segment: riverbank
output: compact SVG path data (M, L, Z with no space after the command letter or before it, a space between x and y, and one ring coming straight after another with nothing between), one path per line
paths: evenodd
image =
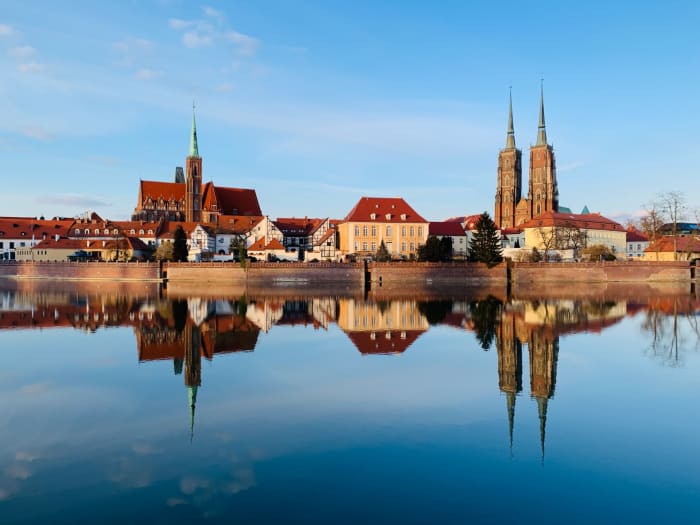
M540 291L578 284L611 283L671 283L686 285L697 281L696 268L687 262L633 262L565 263L504 263L491 267L477 263L431 263L413 262L391 263L253 263L244 268L237 264L217 262L207 263L186 263L26 262L0 263L0 277L23 280L80 281L139 281L164 283L167 287L178 286L188 288L210 284L218 286L284 288L310 288L383 289L400 291L408 286L429 291L442 289L456 291L473 287L518 288L538 286Z

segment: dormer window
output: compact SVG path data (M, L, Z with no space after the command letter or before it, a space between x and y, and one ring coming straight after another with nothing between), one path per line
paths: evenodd
M385 216L387 220L391 220L392 216L392 214L391 213L387 213Z
M149 229L148 232L149 235L152 235L153 234L153 230L151 229Z
M99 231L100 231L97 227L94 231L95 235L99 235Z
M85 236L86 235L89 235L89 230L87 227L84 231Z
M133 229L131 229L130 232L130 234L133 234L131 235L135 234L135 230Z
M370 216L371 220L375 220L376 218L376 213L371 213Z
M78 228L75 229L75 234L78 235L80 234L80 229Z
M139 232L140 235L143 235L145 233L143 229L140 229Z
M401 214L400 216L401 220L404 220L405 221L407 217L407 215L405 214Z
M104 234L107 235L109 234L109 229L105 228L104 230Z
M113 233L114 235L118 235L118 233L119 233L117 228L115 228L114 230L113 228Z

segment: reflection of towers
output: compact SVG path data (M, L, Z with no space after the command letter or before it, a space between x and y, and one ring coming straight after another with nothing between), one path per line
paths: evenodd
M530 332L528 345L529 349L530 375L531 396L537 401L540 424L540 435L542 459L544 459L545 435L548 400L553 396L555 388L559 343L559 337L543 329L534 329Z
M510 447L512 452L514 419L516 396L522 389L522 344L517 338L515 332L515 318L511 316L504 316L501 322L496 325L496 347L498 358L499 389L506 394L509 426L509 433Z
M194 428L194 420L197 390L201 383L201 333L199 328L188 323L183 332L183 340L185 348L185 367L184 380L185 384L188 388L188 392L190 408L190 421L191 439L193 438Z

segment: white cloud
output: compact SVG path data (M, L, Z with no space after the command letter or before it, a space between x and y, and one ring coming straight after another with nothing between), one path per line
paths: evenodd
M123 53L142 52L151 50L153 46L153 42L144 38L132 37L128 37L118 42L115 42L112 47L116 51Z
M225 38L236 45L239 53L243 55L250 56L254 54L259 46L259 40L253 37L232 30L225 33Z
M111 203L102 197L85 194L51 194L37 197L35 202L42 203L60 204L80 208L106 207L110 207Z
M0 36L8 36L14 34L14 30L11 26L4 24L0 24Z
M182 20L183 19L170 19L168 22L170 27L173 29L183 29L189 27L194 24L194 22Z
M12 48L8 51L9 56L15 59L24 60L28 59L32 57L36 54L36 50L31 46L27 45L25 46L20 46Z
M45 128L40 126L26 126L20 129L20 131L24 136L35 139L40 140L51 140L55 137L52 133Z
M217 85L216 88L215 88L217 92L224 93L232 92L234 89L234 85L230 83L224 83Z
M186 31L183 36L183 43L186 47L191 48L197 48L212 45L213 41L210 35L202 34L195 31Z
M18 65L18 71L22 73L33 73L40 72L46 69L46 66L43 64L35 62L29 62L27 63L22 63Z
M140 68L135 74L135 78L138 80L152 80L158 78L163 75L162 71L148 68Z
M223 13L220 11L208 6L204 6L203 9L205 15L210 17L217 18L223 18Z

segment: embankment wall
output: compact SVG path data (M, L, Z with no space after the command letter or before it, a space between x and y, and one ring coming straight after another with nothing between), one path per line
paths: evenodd
M688 262L651 262L633 261L631 262L570 263L512 263L511 268L511 282L516 286L531 283L540 283L547 284L612 282L621 283L690 282L691 270Z
M13 262L0 264L0 276L24 279L71 280L118 281L155 281L160 280L160 271L158 263L128 263L106 262Z

